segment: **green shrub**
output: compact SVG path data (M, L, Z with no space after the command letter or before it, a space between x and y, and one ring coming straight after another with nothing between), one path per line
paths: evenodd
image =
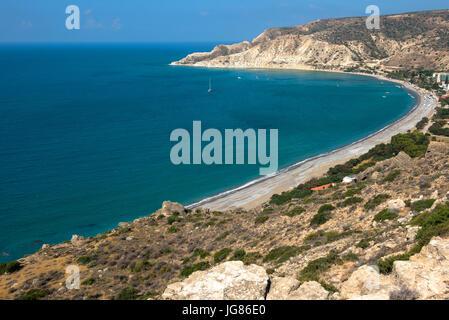
M432 206L436 200L434 199L428 199L426 200L420 200L412 203L411 205L411 209L416 212L421 212L432 207Z
M90 256L82 256L77 259L78 264L85 265L92 261L94 259Z
M373 198L368 201L364 206L365 209L368 210L374 209L376 207L390 198L391 198L391 196L387 194L378 194Z
M419 130L423 129L428 123L429 121L430 120L426 117L425 117L417 123L416 128Z
M404 254L393 256L383 259L379 259L377 263L378 269L379 267L379 272L383 274L387 274L391 273L393 266L394 262L397 261L404 261L409 260L410 256L410 254L405 253L407 254Z
M359 197L350 197L352 198L348 198L341 203L340 206L345 207L357 204L363 202L363 199Z
M360 231L347 231L340 233L336 231L330 231L326 232L322 231L319 231L308 235L305 239L305 243L316 246L331 243L337 241L354 233L358 233Z
M314 226L318 226L323 224L330 220L332 218L332 214L329 212L323 212L321 213L317 213L316 216L315 214L311 220L311 225Z
M335 210L335 207L330 204L325 204L323 205L319 208L318 213L330 212L331 211Z
M299 281L303 282L310 281L319 281L319 276L323 273L330 269L334 264L342 264L342 259L336 253L332 252L328 256L317 259L310 262L308 264L300 273L299 277Z
M168 233L175 233L179 231L179 229L175 226L171 226L167 229Z
M17 261L10 261L12 262L4 263L0 263L0 275L6 273L13 273L21 269L22 268L21 264Z
M379 222L381 222L387 220L391 220L395 219L398 215L388 209L385 209L381 211L374 217L374 221Z
M286 216L293 217L301 214L306 211L303 207L299 206L297 207L296 207L290 211L285 214Z
M244 264L247 265L254 264L262 258L262 255L258 252L248 252L243 259Z
M270 214L274 212L274 209L269 207L267 208L265 208L262 213L263 214Z
M197 248L194 250L193 257L197 257L198 256L202 259L203 259L209 256L210 254L209 252L200 248Z
M193 272L197 271L201 271L206 270L209 268L210 268L210 263L207 261L203 261L196 264L188 266L186 266L182 269L181 274L182 277L186 277L190 276Z
M310 246L304 246L300 247L292 246L283 246L275 249L273 249L264 257L263 262L271 262L282 263L286 261L292 257L310 249Z
M255 224L262 224L266 222L269 218L269 217L262 215L260 216L258 216L255 220Z
M220 241L226 238L230 233L229 231L226 231L224 232L219 236L214 240L216 241Z
M432 237L439 236L444 236L449 234L449 204L444 205L439 205L431 212L425 212L413 218L411 222L414 225L418 225L422 227L418 232L416 236L416 240L418 241L418 246L421 247L428 244Z
M246 251L243 249L239 249L235 251L234 252L232 259L233 260L238 260L243 261L246 255Z
M360 241L356 246L356 247L360 248L365 249L369 247L369 244L370 242L376 240L372 237L368 237L370 238L365 238L361 240Z
M139 291L135 288L131 286L130 286L123 288L116 296L116 300L136 300L138 296L137 296Z
M401 173L401 171L399 170L395 170L391 172L382 180L385 182L393 182Z
M81 285L92 285L95 281L95 279L91 277L87 279L82 282L81 281Z
M230 254L232 250L228 248L225 248L220 250L214 254L214 262L217 263L221 262L226 259L229 254Z
M358 255L352 252L351 252L347 254L342 258L346 261L357 261L358 259Z
M31 289L24 295L23 295L16 299L19 300L39 300L45 297L50 294L50 291L46 289Z

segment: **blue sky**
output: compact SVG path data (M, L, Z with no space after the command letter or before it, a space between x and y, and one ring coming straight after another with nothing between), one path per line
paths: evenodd
M0 0L0 42L181 42L198 41L229 42L253 39L264 30L271 27L288 26L303 24L321 18L363 16L366 6L374 4L379 6L382 14L449 8L448 0L324 0L193 0L16 0ZM81 29L69 31L65 29L65 7L72 4L79 6L81 13Z

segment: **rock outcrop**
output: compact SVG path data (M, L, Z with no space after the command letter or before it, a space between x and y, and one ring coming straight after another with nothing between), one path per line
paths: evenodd
M184 281L170 284L162 295L162 299L179 300L264 300L269 278L264 268L256 265L245 266L242 261L229 261L221 264L207 271L199 271L195 272Z
M267 295L267 300L325 300L329 297L329 292L324 289L318 282L312 281L306 282L302 284L297 280L293 278L289 277L274 277L271 281L271 285L269 291Z
M397 296L402 299L412 296L415 299L444 299L449 293L449 239L434 238L429 244L422 249L420 253L411 257L409 261L395 261L393 267L393 271L391 275L381 275L375 267L367 266L362 266L351 275L349 279L342 284L340 295L342 299L369 300L387 300Z

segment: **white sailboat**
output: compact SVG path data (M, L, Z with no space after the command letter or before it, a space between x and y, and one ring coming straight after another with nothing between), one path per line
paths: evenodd
M212 92L212 85L211 78L209 78L209 87L208 91L209 93Z

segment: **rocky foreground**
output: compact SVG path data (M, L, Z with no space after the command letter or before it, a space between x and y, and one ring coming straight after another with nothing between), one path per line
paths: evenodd
M120 223L118 228L91 238L73 236L71 241L56 245L45 245L36 253L25 257L12 265L0 276L0 299L445 299L449 297L449 161L449 143L443 139L416 133L398 136L399 144L405 146L404 150L385 160L370 158L352 166L357 181L349 184L336 183L327 190L313 192L303 186L278 196L261 206L251 210L212 211L200 208L188 210L176 203L165 202L162 209L150 216L138 219L130 223ZM70 264L80 267L81 284L79 289L67 290L65 270ZM379 153L390 149L389 144L378 148ZM410 137L415 137L419 143L409 144Z
M247 41L231 45L218 45L210 52L194 53L179 61L172 63L176 65L188 65L204 67L237 68L256 68L319 69L350 71L364 71L385 70L389 71L406 68L432 70L445 69L449 62L449 10L438 10L382 16L380 30L368 30L365 25L367 17L319 20L300 26L268 29L252 41Z

